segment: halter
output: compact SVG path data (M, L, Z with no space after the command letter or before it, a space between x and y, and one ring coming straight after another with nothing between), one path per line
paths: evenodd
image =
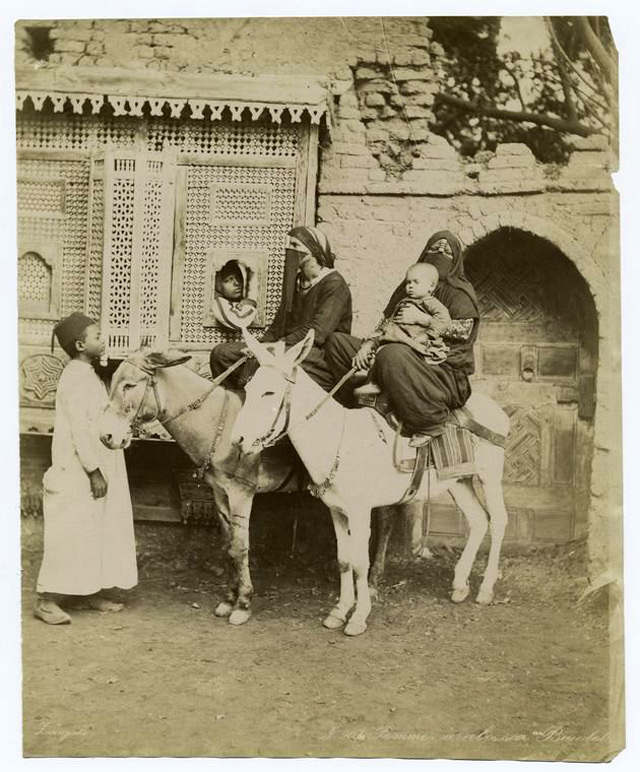
M155 372L148 370L130 359L125 359L124 361L145 373L146 377L145 391L141 400L130 423L133 428L143 423L138 420L140 412L146 400L150 389L153 390L156 411L154 415L146 421L147 423L157 419L163 426L169 423L185 413L190 412L200 407L216 387L216 383L195 400L182 408L176 413L169 417L163 417L164 411L161 405L157 381L157 377Z
M295 374L296 372L295 367L291 376L287 375L281 368L274 364L267 364L263 367L269 367L279 372L285 379L287 383L284 393L275 418L271 426L267 432L253 442L252 447L259 446L260 451L275 444L286 435L289 430L290 417L291 411L291 400L292 388L296 378ZM278 432L276 429L278 422L284 413L284 422L282 430Z
M142 398L138 405L130 424L132 428L137 426L141 423L139 420L139 415L146 400L150 387L153 391L156 407L156 414L152 418L148 419L149 422L153 420L158 420L162 423L160 417L163 411L160 403L160 399L157 386L157 378L154 372L149 371L129 359L124 360L124 361L140 370L144 372L146 376L145 390Z
M288 433L290 420L292 387L296 380L296 367L291 376L287 375L281 368L274 364L268 363L263 367L271 367L283 375L287 383L278 411L271 427L266 434L254 441L253 446L258 446L262 449L272 446ZM314 417L319 411L334 395L354 373L357 368L353 366L320 401L316 406L291 428L298 426ZM285 418L283 429L276 435L276 426L283 412L285 412Z

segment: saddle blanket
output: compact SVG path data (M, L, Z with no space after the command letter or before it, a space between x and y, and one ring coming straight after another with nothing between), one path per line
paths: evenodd
M439 479L443 480L458 477L474 475L475 437L469 430L453 424L445 424L442 434L432 439L428 453L429 465L434 465ZM409 446L409 438L396 434L394 449L394 461L399 471L410 473L414 468L417 449Z

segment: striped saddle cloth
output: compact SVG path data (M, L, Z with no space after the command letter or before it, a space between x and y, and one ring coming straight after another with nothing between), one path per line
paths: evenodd
M449 479L455 477L471 476L474 472L475 438L471 431L451 422L444 425L442 434L433 438L430 443L427 456L429 467L434 465L439 479ZM409 473L414 471L417 449L409 445L410 438L403 437L397 429L394 444L394 462L398 471Z

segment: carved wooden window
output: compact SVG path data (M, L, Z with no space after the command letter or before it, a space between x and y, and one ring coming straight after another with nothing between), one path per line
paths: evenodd
M301 118L301 111L272 121L251 115L216 113L216 120L179 120L155 114L150 117L57 112L46 105L22 110L17 123L19 232L26 249L40 256L21 263L20 337L23 344L48 346L54 321L74 311L84 311L101 322L112 356L120 356L142 342L168 338L179 346L204 350L236 334L210 322L207 310L207 283L212 255L232 252L256 264L259 310L252 325L259 328L270 324L279 305L286 233L294 224L314 223L319 115ZM29 239L58 247L57 259L46 250L30 246Z
M175 237L170 324L170 339L183 348L208 350L217 343L240 336L217 323L210 312L216 268L232 257L253 267L256 279L254 291L259 310L251 324L254 329L269 326L277 311L281 296L285 245L288 231L296 224L313 224L315 215L315 197L317 150L317 127L302 124L257 126L249 124L216 128L220 135L206 154L201 152L179 153L177 159Z
M60 248L55 242L45 243L36 240L19 246L18 267L18 286L19 312L20 316L36 319L58 319L60 310Z

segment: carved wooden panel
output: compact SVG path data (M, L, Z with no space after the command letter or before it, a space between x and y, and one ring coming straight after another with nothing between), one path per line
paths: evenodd
M20 312L20 338L22 342L41 345L49 342L54 321L64 315L84 310L90 163L86 157L73 160L50 157L35 158L18 155L18 239L21 257L29 252L40 255L50 270L31 256L19 263L19 296L22 300ZM49 298L49 309L45 311L44 304L47 294Z
M542 480L542 467L544 462L543 443L543 434L545 427L545 417L543 412L533 407L505 406L504 408L510 418L511 426L506 448L504 479L505 483L514 483L533 486L540 484Z
M53 407L55 403L55 396L58 380L64 368L64 364L57 356L48 354L34 354L24 358L20 364L20 402L22 406Z
M263 253L268 256L265 289L261 299L260 317L266 326L273 320L278 308L281 290L286 235L293 225L296 188L296 167L291 165L285 167L192 165L185 170L185 186L181 193L184 199L184 262L182 272L180 341L208 346L229 339L230 334L217 327L204 326L208 255L230 251L252 253ZM224 207L212 200L212 195L217 201L224 191L234 191Z
M110 357L122 356L142 344L149 344L157 340L168 340L168 323L172 238L171 227L173 212L173 185L174 165L171 157L150 155L145 153L123 153L106 153L104 182L105 200L105 220L102 274L102 302L101 321Z
M186 153L203 153L209 155L222 155L276 157L297 157L301 134L299 126L270 123L234 122L227 120L205 121L187 121L157 116L143 121L138 118L127 116L60 114L23 110L17 122L17 147L22 150L50 150L83 151L102 150L108 147L115 149L132 149L142 139L146 150L152 152L179 150Z
M473 387L494 397L510 415L511 429L506 448L504 478L507 509L519 512L516 538L523 540L560 540L577 536L576 523L585 520L586 512L580 511L588 498L590 458L592 453L590 424L579 419L590 414L582 407L579 418L580 385L586 379L581 368L594 366L595 329L585 324L585 310L591 301L584 282L572 264L550 243L530 235L504 228L473 247L467 255L466 271L477 292L481 311L481 324L476 353L477 370Z

